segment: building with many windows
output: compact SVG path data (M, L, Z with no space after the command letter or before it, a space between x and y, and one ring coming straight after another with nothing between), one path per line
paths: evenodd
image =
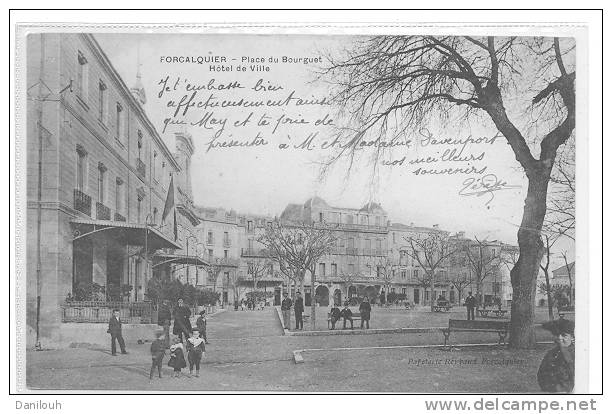
M93 36L89 34L48 34L27 36L27 266L27 344L65 342L71 334L70 322L107 322L111 312L107 307L77 308L66 303L83 302L142 303L146 298L146 285L153 272L156 253L187 255L183 233L193 230L197 221L191 201L188 158L184 154L194 151L187 136L176 136L178 157L172 154L145 113L146 97L139 78L132 89L125 84ZM138 313L133 305L120 306L127 322L144 322L152 317L144 311ZM162 217L173 183L179 195L173 204L173 214ZM200 265L205 263L182 259L181 261ZM175 227L174 212L178 212Z

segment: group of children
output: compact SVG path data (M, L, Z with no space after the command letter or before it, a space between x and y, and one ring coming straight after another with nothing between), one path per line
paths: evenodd
M180 377L182 369L189 365L190 375L192 377L194 366L196 370L195 377L199 377L201 360L205 353L205 346L208 342L206 338L206 322L205 311L202 311L196 323L198 327L191 332L191 336L185 335L186 339L185 344L180 341L178 337L174 337L169 348L170 354L170 358L167 365L173 369L172 377L176 378ZM157 370L159 378L162 378L161 370L166 351L166 340L164 331L160 331L156 333L156 338L151 345L150 352L151 350L152 363L150 371L150 380L152 380L155 370Z

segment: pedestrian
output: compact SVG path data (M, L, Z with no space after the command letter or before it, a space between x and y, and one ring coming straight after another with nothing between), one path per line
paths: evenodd
M170 349L170 358L168 362L168 366L173 368L173 377L176 378L180 377L181 370L187 366L185 359L184 350L183 344L180 342L178 337L174 337Z
M473 295L472 297L472 291L468 292L468 295L465 300L465 305L467 309L467 320L475 320L474 311L474 310L476 306L476 299Z
M570 320L562 319L546 322L541 326L552 333L555 343L555 347L547 352L542 361L537 374L538 383L542 391L554 393L570 393L574 387L575 362L574 327L574 322Z
M172 318L170 307L168 301L164 300L160 305L158 311L158 325L162 327L164 335L164 340L165 348L170 348L170 326Z
M243 299L241 299L240 306L241 306L241 310L244 311L245 309L245 300Z
M290 314L291 308L293 304L292 300L288 297L288 292L284 292L283 297L284 297L281 303L281 310L283 321L283 326L286 330L290 328Z
M294 306L294 310L296 326L295 329L298 330L303 330L303 320L302 316L304 309L304 304L302 296L300 291L297 291Z
M205 351L205 341L198 335L198 331L193 331L192 335L187 341L187 351L189 365L190 377L193 373L193 369L195 365L196 371L196 377L199 377L200 367L200 363L203 355Z
M349 303L345 301L344 305L344 309L340 312L340 315L343 319L343 329L346 329L346 324L347 320L349 320L351 325L351 330L353 330L353 323L352 312L349 308Z
M332 302L332 304L329 315L331 324L331 329L334 330L336 322L340 319L340 315L341 313L340 309L336 306L335 302Z
M198 319L196 321L196 325L199 333L199 337L204 339L205 344L209 344L208 340L207 339L207 326L206 311L202 310L199 315L200 315Z
M364 323L365 321L366 329L370 329L369 320L370 322L371 306L367 296L365 296L359 308L361 319L361 329L365 328L364 327Z
M185 340L191 336L192 329L190 320L191 314L189 307L185 305L183 299L178 299L178 305L176 309L174 315L174 319L173 334L178 336L180 342L183 343L183 335L185 338Z
M155 369L157 368L159 378L162 378L161 370L166 347L165 344L165 332L162 330L156 332L156 339L152 343L150 349L152 360L152 364L150 370L150 381L152 380L154 373Z
M116 356L116 341L118 342L121 350L121 354L127 354L125 347L125 343L122 334L122 323L119 316L119 309L113 309L111 319L110 317L107 333L111 334L111 352L113 356Z

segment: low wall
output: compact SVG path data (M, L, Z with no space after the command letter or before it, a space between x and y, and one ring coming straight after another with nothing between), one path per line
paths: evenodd
M58 347L101 346L110 347L110 340L111 336L107 333L108 323L62 323L59 327L59 339L57 345ZM152 341L157 330L162 328L156 324L128 324L124 323L122 326L122 334L128 348L130 344L136 344L138 340L143 340Z

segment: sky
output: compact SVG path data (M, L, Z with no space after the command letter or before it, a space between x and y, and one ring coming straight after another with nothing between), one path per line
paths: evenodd
M294 145L301 142L312 133L316 133L316 140L330 140L332 129L327 125L314 126L316 120L332 119L334 125L345 125L333 105L312 105L254 108L188 108L186 114L173 117L176 107L168 106L169 101L176 103L193 92L184 90L187 83L202 86L193 100L205 102L212 94L216 103L225 100L283 100L291 93L306 100L319 100L329 95L329 85L316 79L317 63L282 63L283 56L293 59L321 57L323 52L336 53L351 45L356 38L345 36L273 35L135 34L95 34L96 38L120 75L130 88L135 82L138 65L147 97L145 111L170 149L174 150L174 132L185 130L192 134L196 149L192 161L193 198L196 204L258 214L280 215L288 203L302 203L316 194L333 206L358 208L370 201L381 203L391 221L426 226L437 224L450 232L465 231L467 235L516 243L516 233L522 216L527 180L505 139L499 137L491 143L470 146L470 151L477 155L485 151L485 160L473 164L487 167L487 172L506 182L509 189L495 192L494 196L460 196L466 179L475 175L436 175L418 176L413 173L417 165L381 166L377 177L372 180L371 165L364 157L354 166L347 180L345 163L340 163L323 180L319 179L320 163L331 152L318 149L311 150L279 149L278 144ZM454 125L452 121L446 127L431 125L431 137L464 140L469 137L495 137L496 131L488 119L482 116L467 126ZM412 159L440 154L444 148L423 144L424 133L412 130L405 138L412 142L409 148L402 148L388 160ZM250 142L259 134L269 144L261 146L224 148L209 148L210 144L233 140ZM226 61L218 64L232 66L233 72L210 72L210 63L197 64L198 57ZM197 63L166 63L164 57L194 57ZM167 118L184 120L189 125L164 125ZM269 66L269 72L253 71L249 64ZM161 80L166 79L169 89L159 97ZM191 124L204 118L209 112L207 127ZM234 122L244 121L251 111L253 116L242 126L233 126ZM270 125L257 125L260 119L267 119ZM304 119L308 124L292 123ZM236 81L242 88L232 88ZM177 78L179 87L172 90ZM245 71L238 71L238 66L244 66ZM212 117L219 123L210 123Z

